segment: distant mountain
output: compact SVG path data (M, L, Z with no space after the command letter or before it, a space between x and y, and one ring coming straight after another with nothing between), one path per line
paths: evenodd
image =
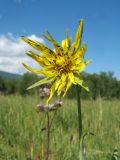
M22 77L22 75L12 73L1 71L0 72L0 76L5 79L21 79Z

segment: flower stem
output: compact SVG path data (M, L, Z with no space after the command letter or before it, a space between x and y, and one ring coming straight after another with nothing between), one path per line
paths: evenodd
M81 103L80 96L81 90L80 86L77 85L76 87L77 93L77 100L78 114L78 125L79 139L79 150L81 146L81 144L80 146L82 135L82 118L81 107Z
M49 112L45 113L47 114L47 145L46 156L46 160L49 160L50 150L50 117Z
M53 122L53 121L55 118L57 111L58 110L56 110L51 118L50 117L50 112L48 111L46 112L47 118L47 135L46 148L46 159L44 160L49 160L50 158L51 151L50 148L50 141L51 143L50 138L51 134L49 133L51 133L51 129Z

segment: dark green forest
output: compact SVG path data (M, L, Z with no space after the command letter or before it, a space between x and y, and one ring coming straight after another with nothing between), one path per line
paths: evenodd
M90 90L90 92L86 92L83 88L81 91L81 97L84 99L98 99L96 98L101 97L104 99L120 99L120 80L117 80L117 79L112 72L102 72L98 74L94 73L94 74L83 73L82 75L84 79L88 85ZM6 79L1 76L0 77L0 94L7 95L14 94L18 94L23 96L33 94L39 94L39 88L37 88L30 90L26 90L27 86L28 87L37 81L38 81L43 77L38 77L37 75L29 73L25 73L22 77L21 79ZM75 87L71 87L68 94L67 93L68 98L74 98L76 95L76 91Z

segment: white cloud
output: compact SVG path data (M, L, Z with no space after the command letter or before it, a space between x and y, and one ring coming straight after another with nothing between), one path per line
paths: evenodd
M6 34L8 35L0 35L0 70L1 70L14 73L23 73L27 70L22 66L22 62L26 63L34 67L38 67L37 63L34 61L24 53L32 49L29 45L24 42L19 38L15 36L11 33ZM41 38L34 35L31 35L27 37L33 40L39 41L43 43L44 43L44 40Z

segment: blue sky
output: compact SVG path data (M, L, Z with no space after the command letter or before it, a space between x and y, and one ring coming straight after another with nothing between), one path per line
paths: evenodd
M83 42L87 42L88 48L85 59L92 59L93 61L88 67L86 71L90 73L98 73L101 71L113 71L116 77L120 79L120 65L119 67L120 59L120 1L118 0L58 0L60 1L54 0L0 0L0 47L0 70L4 70L9 72L13 72L20 73L24 72L22 65L20 65L20 62L23 61L33 64L35 63L30 61L25 57L24 52L29 47L23 47L23 43L20 42L19 37L22 35L30 37L37 38L49 46L48 42L43 40L41 35L43 34L46 29L48 29L56 40L60 42L65 38L65 32L68 28L69 34L73 40L77 29L79 20L83 18L85 22L84 29L83 38ZM4 49L2 48L4 45ZM15 47L17 48L15 51Z

